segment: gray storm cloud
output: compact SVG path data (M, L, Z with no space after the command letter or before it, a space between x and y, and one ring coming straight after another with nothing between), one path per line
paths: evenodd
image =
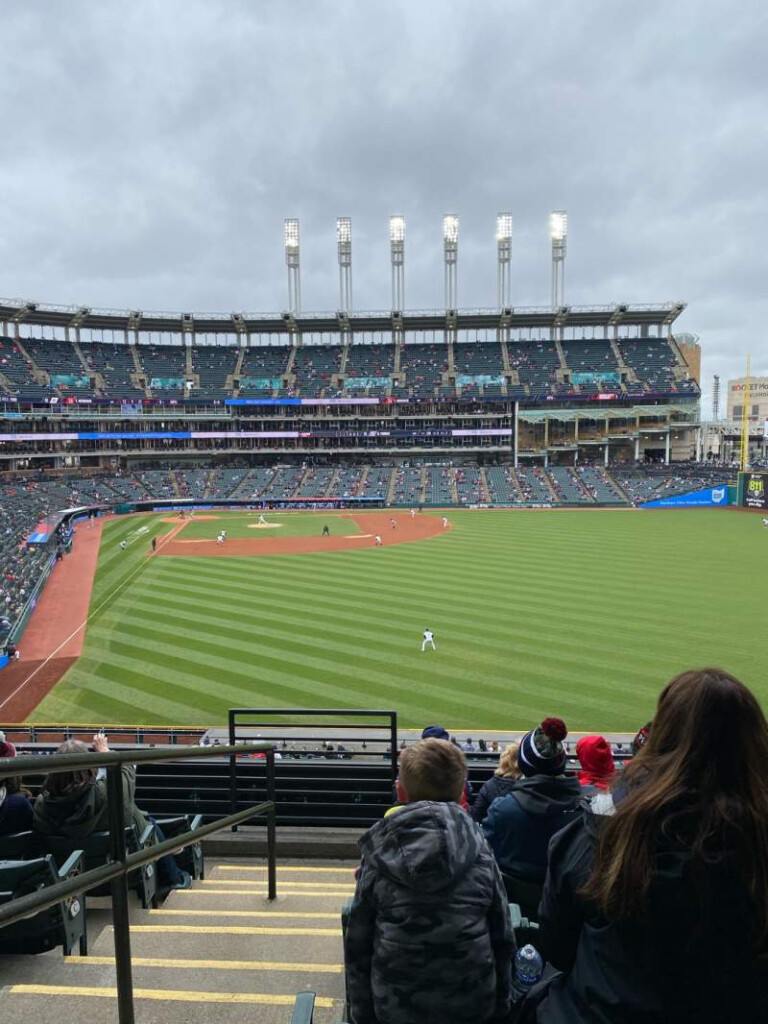
M5 129L0 161L2 295L55 302L176 310L275 310L287 304L281 223L286 215L301 219L303 304L306 309L335 309L338 293L334 217L352 216L356 307L384 309L389 301L387 216L396 212L407 216L406 297L410 308L435 307L442 303L441 215L460 214L459 305L492 305L495 295L494 219L499 210L514 213L513 299L518 306L548 303L548 212L567 208L570 225L565 297L571 304L686 300L690 305L677 327L701 335L706 393L712 374L737 375L750 351L755 372L768 372L765 224L768 219L767 19L762 3L679 0L675 4L581 1L338 0L106 2L6 0L0 8L0 105Z

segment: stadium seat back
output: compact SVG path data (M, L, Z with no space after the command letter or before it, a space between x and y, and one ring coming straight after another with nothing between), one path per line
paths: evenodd
M40 836L32 831L23 832L0 836L0 860L25 861L39 858L45 854Z
M78 840L56 836L44 836L45 849L51 853L58 863L62 862L75 846L83 851L85 871L111 862L109 831L98 831ZM146 909L155 904L157 886L155 864L150 864L128 874L128 888L138 894L143 908ZM151 825L140 838L137 827L133 824L125 827L125 841L127 853L136 852L153 842ZM110 886L106 885L90 890L92 894L98 896L109 895Z
M81 955L87 955L85 897L71 897L39 913L0 930L0 954L34 954L48 951L61 945L65 955L70 955L77 942ZM73 851L63 862L58 870L51 854L33 860L13 861L0 861L0 904L7 903L43 889L81 873L83 869L83 859L80 851Z
M531 921L538 921L538 909L543 891L543 883L535 882L512 874L502 873L503 879L509 902L520 906L521 914Z
M178 851L174 851L174 855L180 868L190 874L196 880L205 878L204 856L201 843L193 841L193 834L202 822L202 815L197 815L192 819L188 814L171 818L155 818L155 824L160 828L166 839L179 838L181 842Z

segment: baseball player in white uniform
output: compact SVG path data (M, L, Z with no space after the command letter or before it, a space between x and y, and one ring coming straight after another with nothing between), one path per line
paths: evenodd
M425 629L423 633L423 639L421 649L423 653L428 645L431 645L432 650L435 651L436 649L433 632L429 629Z
M444 529L449 527L449 523L448 518L444 516L442 518L442 525Z
M258 520L258 524L261 525L267 525L267 522L263 514L260 514Z
M382 546L382 540L381 536L377 535L376 535L374 539L374 542L375 546Z
M762 518L762 524L764 528L768 528L768 518L763 517L765 518Z

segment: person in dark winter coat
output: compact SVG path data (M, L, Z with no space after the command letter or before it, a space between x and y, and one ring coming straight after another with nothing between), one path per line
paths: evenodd
M106 778L100 778L95 768L66 772L58 772L48 775L33 808L33 829L42 835L61 836L72 840L74 849L78 840L86 837L95 831L109 830ZM126 825L134 824L141 835L149 823L144 813L135 806L136 769L134 765L123 764L121 768L124 820ZM173 856L167 855L157 860L158 879L163 888L190 888L191 877L179 868ZM87 753L88 749L84 743L69 739L58 748L58 754ZM93 745L96 752L108 752L107 737L100 733L94 736ZM159 828L154 826L155 838L160 842L164 838Z
M516 783L507 795L493 801L482 828L502 872L532 882L543 882L546 874L548 845L550 838L577 816L583 793L578 780L564 776L566 757L562 742L568 732L561 719L546 718L538 728L526 734L520 742L518 762L523 778Z
M516 947L503 883L489 848L469 816L458 805L467 772L465 756L447 740L427 739L408 748L401 757L398 787L401 805L393 808L359 840L362 860L345 936L345 960L351 1020L357 1024L480 1024L508 1019L511 1005L511 966Z
M4 777L0 776L0 836L29 831L32 826L32 804L27 791L22 787L21 779L15 776L8 776ZM7 741L4 732L0 731L0 759L8 759L16 757L16 750L13 744ZM0 846L0 858L3 851Z
M756 699L744 685L720 669L708 669L680 674L664 689L646 745L623 773L620 801L603 792L593 798L588 811L553 838L550 848L550 866L540 910L539 948L547 960L562 972L529 997L522 1020L546 1024L613 1024L717 1024L768 1020L768 778L768 723Z
M610 743L603 736L595 735L588 735L580 738L576 746L576 753L581 766L577 776L582 786L594 787L603 790L608 790L615 775L615 766Z
M472 807L472 817L479 824L483 822L487 816L490 807L494 800L509 793L521 775L518 763L519 742L515 742L508 745L502 753L499 761L499 765L494 774L481 788Z

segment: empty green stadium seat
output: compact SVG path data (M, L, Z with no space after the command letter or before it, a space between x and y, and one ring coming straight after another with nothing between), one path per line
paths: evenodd
M188 815L184 815L170 818L156 818L155 823L162 832L166 839L170 839L178 837L183 840L183 844L174 852L174 856L180 868L190 874L194 880L205 878L204 856L201 843L194 841L193 833L202 823L202 815L198 814L192 818Z
M0 929L0 954L42 953L62 945L64 954L70 956L77 942L81 956L87 956L87 941L85 895L68 899L33 916ZM82 851L76 850L69 853L58 870L52 856L48 855L32 860L0 860L0 906L82 873L84 860Z
M66 837L48 836L41 837L45 848L59 863L65 860L75 845L83 851L84 870L89 870L110 862L110 836L108 831L99 831L77 840L70 839ZM155 906L157 901L157 876L155 864L148 864L128 875L128 888L138 893L143 909ZM148 826L140 836L135 825L125 827L125 841L127 853L137 852L154 842L154 825ZM108 885L90 890L93 895L108 895L110 890Z

